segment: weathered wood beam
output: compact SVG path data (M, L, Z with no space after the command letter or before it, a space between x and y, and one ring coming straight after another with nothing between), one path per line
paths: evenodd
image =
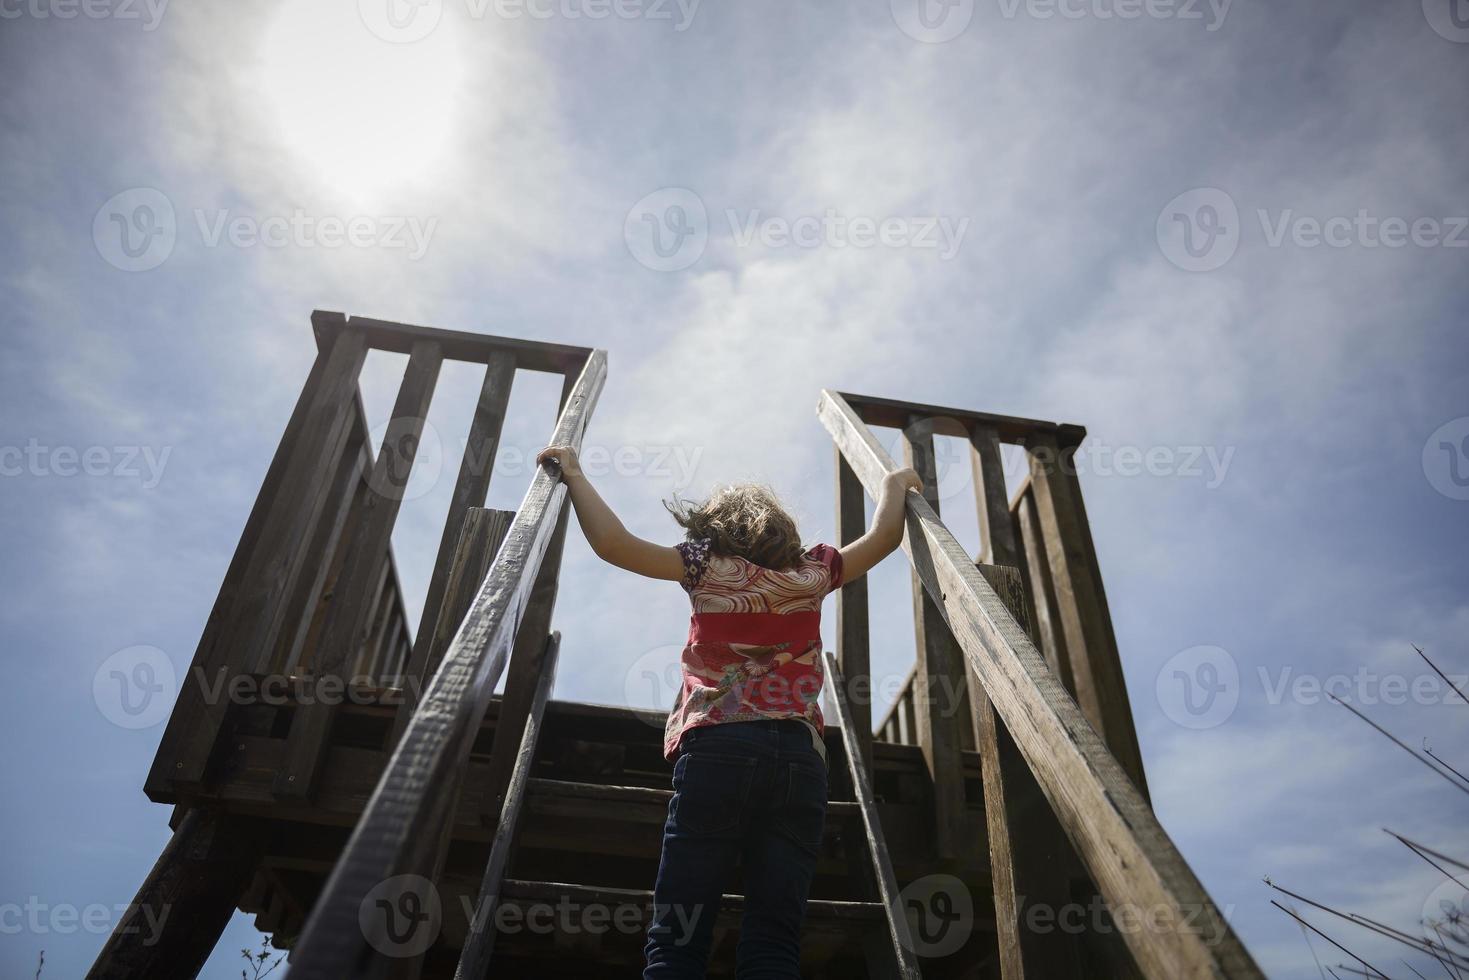
M234 911L237 901L247 887L258 857L255 839L246 833L244 822L196 807L187 812L87 974L88 980L192 980L203 967Z
M909 493L903 545L930 594L939 602L968 660L1066 832L1112 908L1125 907L1148 914L1149 928L1128 931L1125 940L1145 975L1173 980L1263 977L1260 971L1158 822L1147 803L964 550L921 496ZM824 391L818 406L819 417L871 495L877 496L884 475L896 466L849 405L832 392Z
M1072 870L1080 868L1070 844L1013 738L999 719L973 670L969 670L971 700L974 707L975 740L980 755L997 932L1001 980L1049 980L1084 976L1076 934L1058 928L1040 932L1023 924L1027 907L1042 907L1055 916L1072 903ZM1011 566L979 565L979 569L1018 622L1024 622L1024 604L1018 571Z
M1032 434L1038 432L1056 432L1064 441L1077 442L1086 434L1082 425L1060 424L1048 421L964 410L851 393L834 393L845 400L859 418L868 424L902 429L914 414L934 419L937 434L968 438L974 429L980 427L992 428L1004 442L1023 443Z
M312 911L295 954L291 972L295 980L338 980L342 977L380 977L390 966L363 934L357 918L361 904L375 886L399 874L430 872L444 826L456 811L470 750L525 610L567 489L549 466L537 472L487 578L388 763L361 818ZM588 358L551 438L557 443L579 446L589 417L606 377L606 355L598 350Z
M916 951L892 866L882 825L877 813L869 769L858 764L860 753L856 727L847 696L840 665L831 651L823 651L827 669L835 682L832 687L857 804L860 808L866 845L876 883L879 902L886 911L886 921L889 939L898 971L905 980L922 980Z
M509 355L519 367L544 372L575 375L593 351L589 348L400 323L353 315L347 321L354 329L363 333L372 348L409 354L414 344L428 340L439 345L446 359L483 363L487 363L502 355Z
M487 975L496 932L490 921L499 905L500 890L514 845L517 825L527 797L527 787L543 722L544 709L554 683L561 634L553 631L543 645L539 674L516 755L512 774L497 823L469 932L455 974L456 980L479 980Z
M959 761L964 721L957 700L966 677L961 654L942 612L915 569L912 579L917 665L910 701L916 722L916 739L928 766L933 792L935 848L942 857L951 858L959 852L958 837L966 806L964 782ZM936 514L938 509L938 488L932 418L912 417L902 433L906 461L918 474L922 482L924 498Z
M1075 697L1090 722L1146 798L1146 781L1115 637L1105 599L1075 475L1074 447L1059 443L1054 434L1037 434L1029 444L1032 489L1059 613L1059 625L1064 635L1075 686Z
M874 687L871 669L867 579L863 576L853 581L843 583L836 594L836 644L837 656L845 682L862 765L870 774L872 762L872 707ZM866 532L865 495L860 483L838 450L835 454L837 477L837 531L839 547L844 547L861 537Z

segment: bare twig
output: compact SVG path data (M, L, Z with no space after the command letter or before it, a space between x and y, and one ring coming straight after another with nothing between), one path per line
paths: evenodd
M1465 703L1469 703L1469 697L1466 697L1464 691L1455 685L1438 667L1416 644L1410 644L1418 654L1438 675L1450 688L1456 692Z
M1384 980L1391 980L1387 975L1371 965L1344 946L1334 940L1319 929L1311 925L1300 916L1292 912L1273 899L1270 903L1292 917L1345 953Z
M1425 758L1395 737L1354 707L1332 693L1328 692L1328 697L1348 710L1360 719L1429 768L1435 773L1465 794L1469 796L1469 787L1455 780L1452 776L1440 769L1431 761Z

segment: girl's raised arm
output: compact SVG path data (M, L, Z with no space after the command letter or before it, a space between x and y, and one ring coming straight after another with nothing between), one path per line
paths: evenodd
M905 497L908 490L921 491L921 480L913 468L903 468L888 473L884 479L871 526L865 534L841 549L843 583L859 578L901 544L905 517Z
M631 534L582 473L576 452L571 446L549 446L536 456L537 465L550 461L559 465L561 479L565 482L580 525L594 552L609 563L632 572L652 578L676 581L682 580L684 569L682 556L675 548L654 543Z

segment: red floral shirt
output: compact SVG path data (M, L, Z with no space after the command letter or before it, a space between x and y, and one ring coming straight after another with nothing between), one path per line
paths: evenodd
M799 566L784 570L769 569L742 558L712 554L708 539L699 539L678 545L686 569L681 583L690 596L692 611L689 635L681 656L681 686L665 728L664 755L674 760L684 731L695 727L736 721L795 718L810 724L818 751L824 726L819 704L824 675L821 655L820 608L823 598L841 584L842 560L836 548L822 544L807 550Z

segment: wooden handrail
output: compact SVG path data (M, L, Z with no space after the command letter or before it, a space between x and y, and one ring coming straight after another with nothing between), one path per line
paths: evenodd
M1263 975L1157 820L1150 807L963 548L920 494L907 494L903 546L929 595L934 600L1062 825L1112 909L1129 908L1144 925L1122 932L1130 950L1146 976L1162 978L1257 978ZM869 494L877 498L884 476L897 467L843 396L823 390L816 413Z
M360 910L374 888L401 874L432 875L444 829L455 811L469 754L496 682L501 675L567 492L557 473L545 468L536 473L497 557L396 748L311 913L293 957L292 974L298 979L332 980L384 976L394 960L373 942L359 920ZM558 421L552 441L578 447L606 377L606 352L591 352Z

